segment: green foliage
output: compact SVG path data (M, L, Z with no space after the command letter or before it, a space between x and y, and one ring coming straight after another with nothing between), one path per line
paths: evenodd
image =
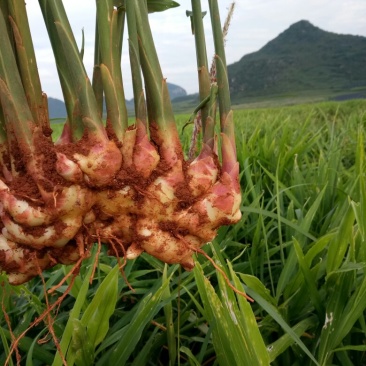
M184 272L177 265L167 266L145 254L124 266L124 277L119 275L117 260L102 251L93 281L89 283L93 267L94 255L84 262L69 294L62 303L53 324L56 335L60 341L60 348L69 365L235 365L361 365L365 363L366 253L366 206L364 150L365 145L366 101L343 102L281 108L235 111L238 158L241 170L242 204L242 220L234 226L222 228L216 240L204 248L237 289L245 292L256 301L250 303L233 291L224 278L203 256L199 255L193 272ZM44 289L39 277L19 287L10 287L3 276L0 297L15 336L19 336L46 309ZM62 365L62 361L44 323L31 328L18 344L23 365ZM0 312L0 365L4 363L13 341L4 312ZM47 288L54 286L70 271L71 267L58 267L44 274ZM70 279L48 298L51 304L66 291ZM182 115L177 119L181 128L190 116ZM185 129L184 144L189 144L190 125ZM10 364L17 364L14 355ZM134 290L129 289L125 277Z

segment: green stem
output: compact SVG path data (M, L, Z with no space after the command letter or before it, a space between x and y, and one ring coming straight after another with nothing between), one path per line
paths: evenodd
M176 160L182 158L182 150L176 126L173 112L166 81L163 77L160 65L153 40L148 18L146 1L132 1L135 7L141 65L145 83L147 99L147 107L149 120L150 132L153 132L152 137L159 147L159 152L161 156L170 166L175 164Z
M82 120L82 116L80 112L80 104L78 100L78 96L76 92L73 88L72 82L67 74L67 70L68 66L66 61L63 60L63 54L62 47L57 47L56 44L60 45L61 41L58 36L56 29L52 21L50 27L47 26L47 21L45 17L45 21L51 42L51 43L56 45L52 47L56 62L57 69L66 107L68 116L68 122L70 126L71 136L73 140L77 140L81 138L84 132ZM42 5L40 2L40 6L42 10Z
M6 128L5 119L2 107L2 105L0 102L0 146L3 145L7 145L7 139Z
M7 32L7 33L9 36L10 42L13 49L14 51L14 38L12 35L12 28L9 19L10 12L9 14L9 8L8 1L4 0L6 1L2 0L4 1L0 1L0 10L2 13L5 21Z
M116 65L121 65L122 57L122 51L123 39L125 23L125 17L126 13L123 9L117 8L118 15L117 18L117 25L116 29L114 29L115 32L113 36L114 38L114 46L116 49L116 57L115 59Z
M203 142L210 146L210 147L213 151L214 147L215 139L214 140L215 134L215 129L216 111L217 103L218 87L216 83L213 83L211 86L210 97L208 105L207 104L208 110L208 115L206 121L205 120L206 128L203 137Z
M0 100L0 151L7 150L8 145L6 129L5 117L3 111L1 100L1 99ZM2 13L3 14L5 23L6 23L5 18L9 13L8 5L6 1L0 1L0 17ZM11 33L11 28L10 24L7 24L7 34L10 35Z
M160 128L166 129L168 124L174 123L174 117L172 108L168 94L166 83L163 76L155 47L149 23L147 10L145 1L130 2L135 5L136 19L139 41L140 55L142 70L144 75L146 91L148 95L151 115L153 121L157 123Z
M197 65L199 85L199 91L200 101L205 100L210 94L210 78L208 68L207 54L206 47L205 36L202 18L201 0L191 0L192 8L192 14L193 30L195 38L196 52ZM208 105L203 105L201 112L202 124L202 129L204 135L205 133L206 125L206 119L208 115Z
M85 48L85 38L84 29L82 29L82 42L80 52L80 56L81 60L83 60Z
M4 116L11 116L11 118L5 118L6 127L6 131L12 131L15 135L22 153L29 157L31 156L34 150L32 142L32 136L35 125L25 97L23 86L20 78L14 53L9 39L5 20L1 10L0 18L0 99Z
M99 38L99 46L101 57L101 62L100 66L107 107L107 118L110 122L117 137L121 142L128 126L127 107L126 109L125 97L122 79L121 62L121 49L123 34L125 11L114 9L113 0L96 0Z
M9 148L7 136L6 131L5 117L4 116L1 101L0 99L0 178L6 181L7 181L9 177L7 176L6 172L10 172L11 170L11 162L9 154Z
M127 2L126 7L126 11L128 27L129 39L129 50L131 70L132 78L134 101L135 112L136 120L142 122L147 127L146 103L143 89L143 85L141 73L141 65L140 61L138 40L135 9L133 5L131 7L131 2Z
M221 131L229 139L224 139L229 142L231 146L223 146L222 150L223 170L230 172L236 162L236 155L235 138L233 116L231 108L230 92L229 87L224 46L224 42L217 0L209 0L210 13L215 47L216 76L218 87L219 108L220 114L220 121Z
M229 85L227 76L226 57L224 47L224 42L221 24L219 11L218 4L217 0L209 0L212 27L215 47L216 72L217 74L216 76L218 84L219 90L219 99L220 115L224 116L228 114L231 109L231 103L230 98ZM221 126L225 128L227 126ZM226 132L223 129L222 132Z
M68 105L68 115L70 122L73 138L80 138L84 131L94 134L100 137L106 137L105 129L101 120L92 87L88 78L68 20L62 2L57 0L39 0L40 5L49 35L56 60L57 67L65 99Z
M98 23L98 19L96 19L95 30L95 36L94 59L94 64L92 80L92 85L97 104L98 111L101 119L103 115L103 86L101 72L100 68L101 58L99 44L99 36Z
M35 123L41 126L48 127L49 123L47 109L44 104L44 100L38 71L32 39L30 32L26 9L24 1L12 0L8 0L10 20L14 36L16 53L21 79L28 103Z

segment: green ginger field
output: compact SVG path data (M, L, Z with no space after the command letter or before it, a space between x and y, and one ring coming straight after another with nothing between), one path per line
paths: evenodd
M49 332L51 324L59 341L58 347L69 366L110 365L228 365L293 365L366 365L366 205L365 154L366 100L337 103L333 102L279 108L235 111L237 146L241 172L242 202L242 220L234 226L221 228L217 240L203 247L223 272L225 277L202 255L198 256L193 272L185 272L177 265L168 266L145 254L126 265L123 276L119 273L117 260L102 252L93 282L89 283L94 255L85 261L69 292L59 306L23 335L18 345L18 363L25 366L62 365L62 360ZM5 275L1 276L0 296L2 309L0 313L0 365L5 365L12 344L41 314L65 292L72 278L50 295L45 291L60 282L72 267L60 266L44 274L44 284L40 277L18 287L8 286ZM244 291L255 300L251 304L228 285L225 276L239 291ZM17 355L14 351L8 365L17 365ZM177 121L181 127L189 116L180 115ZM60 133L60 125L54 124L55 134ZM189 143L188 128L184 139Z

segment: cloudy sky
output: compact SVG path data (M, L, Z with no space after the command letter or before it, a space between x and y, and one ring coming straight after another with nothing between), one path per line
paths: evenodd
M226 44L227 60L229 64L239 60L244 55L258 50L295 22L304 19L325 30L331 32L366 36L366 0L236 0L236 7ZM182 6L165 12L150 15L152 29L164 75L169 82L182 86L189 93L194 93L198 91L197 81L194 40L190 30L190 23L184 12L190 9L191 0L177 0ZM36 53L38 66L41 78L43 90L51 97L62 99L62 94L58 81L52 52L37 0L27 0L27 10ZM91 75L93 64L93 56L95 13L95 0L63 0L77 43L81 44L81 30L84 29L86 39L84 61L87 72ZM131 79L128 64L128 53L126 47L123 52L122 70L126 91L126 98L132 98ZM208 55L213 55L212 39L210 35L210 22L207 15L204 19L208 46ZM223 19L232 0L219 0L221 15ZM208 10L207 2L203 0L202 5L203 10Z

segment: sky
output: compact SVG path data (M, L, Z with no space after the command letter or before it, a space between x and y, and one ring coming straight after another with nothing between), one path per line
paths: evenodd
M237 0L234 14L226 41L226 55L228 64L238 61L245 55L258 50L294 23L301 20L308 20L314 25L324 30L336 33L366 36L366 0ZM197 71L195 53L194 38L191 32L189 20L186 16L186 10L191 10L191 0L175 0L182 6L160 13L150 14L150 22L164 77L171 83L181 86L190 94L198 92ZM63 99L57 75L54 58L37 0L26 0L27 12L34 43L34 47L43 90L50 97ZM85 34L85 45L84 62L85 66L90 78L92 74L94 55L95 0L63 0L64 5L77 42L81 45L82 28ZM127 47L124 47L122 57L122 69L126 98L132 99L132 88ZM209 58L214 54L209 15L208 13L204 19L207 47ZM221 18L223 23L229 6L233 0L219 0ZM202 0L202 10L208 10L208 1Z

